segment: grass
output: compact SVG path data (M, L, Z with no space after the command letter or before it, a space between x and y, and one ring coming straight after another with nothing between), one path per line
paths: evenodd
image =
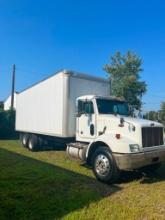
M124 174L119 184L114 185L106 185L96 181L91 171L78 161L71 160L66 156L65 152L59 151L53 151L31 152L20 146L19 141L0 141L0 219L3 220L24 220L28 219L33 220L61 219L86 220L104 219L117 220L133 219L138 220L165 220L165 164L155 173L151 176L145 176L139 173L130 172Z

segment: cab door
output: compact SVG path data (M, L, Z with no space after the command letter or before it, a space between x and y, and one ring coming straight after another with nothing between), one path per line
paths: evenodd
M91 141L91 139L95 138L96 130L96 124L95 117L94 106L92 101L88 101L78 100L78 105L77 122L77 126L76 139L80 141L89 142Z

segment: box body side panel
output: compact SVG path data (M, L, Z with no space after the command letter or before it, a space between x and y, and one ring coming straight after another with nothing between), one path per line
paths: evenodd
M63 98L64 89L63 86L63 74L58 74L42 82L19 94L17 99L16 118L16 130L21 131L51 135L56 136L63 136L63 105L64 107Z

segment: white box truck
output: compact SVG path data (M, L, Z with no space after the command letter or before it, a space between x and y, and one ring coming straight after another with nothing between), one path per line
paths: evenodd
M121 99L110 96L110 82L104 79L70 71L63 70L43 80L19 93L17 97L16 118L16 130L20 132L20 139L23 146L27 147L32 151L37 150L47 143L61 141L66 143L67 154L73 157L81 159L91 166L97 179L103 182L110 183L115 182L119 177L122 170L135 170L143 168L147 171L157 169L165 159L165 148L163 136L163 125L159 123L147 120L139 119L131 117L129 109L128 103Z

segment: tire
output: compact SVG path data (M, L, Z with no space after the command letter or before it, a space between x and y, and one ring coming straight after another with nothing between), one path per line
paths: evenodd
M31 136L30 134L28 145L28 149L31 151L35 151L39 150L40 146L38 137L37 136L37 135L32 134Z
M92 166L93 172L97 179L102 182L107 183L114 183L119 179L120 175L120 171L117 166L116 163L115 158L114 160L113 156L110 151L107 147L102 146L97 149L96 150L94 153L92 157Z
M146 173L147 174L148 173L149 174L156 171L157 170L161 167L161 163L154 163L156 164L152 164L141 168L140 171Z
M27 148L28 146L29 138L29 134L25 133L21 133L23 134L20 134L20 140L22 145Z

